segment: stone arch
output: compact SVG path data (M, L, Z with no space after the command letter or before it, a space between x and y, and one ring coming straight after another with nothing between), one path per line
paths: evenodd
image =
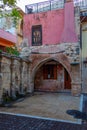
M49 61L53 60L60 63L67 71L69 73L70 77L71 77L71 66L69 61L67 57L63 54L59 55L56 56L58 57L51 57L51 56L40 61L39 61L33 69L32 72L32 79L34 79L34 77L36 73L36 72L38 69L40 67L45 63ZM65 62L64 59L62 57L66 58L65 59ZM71 79L72 79L73 78L71 78Z
M71 72L71 66L69 60L65 54L56 54L55 56L51 55L41 60L38 59L38 60L37 64L33 67L31 77L31 82L30 80L31 84L30 86L33 87L32 90L34 90L34 79L36 74L37 70L47 62L53 60L56 62L60 63L67 71L72 81ZM33 63L33 62L32 61L32 63Z

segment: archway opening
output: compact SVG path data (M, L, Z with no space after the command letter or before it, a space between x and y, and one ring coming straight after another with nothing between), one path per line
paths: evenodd
M58 62L54 60L48 60L50 61L46 61L42 66L38 67L38 68L35 74L34 81L34 90L37 91L44 91L57 92L66 90L70 90L71 88L71 80L69 74L62 64L61 64Z

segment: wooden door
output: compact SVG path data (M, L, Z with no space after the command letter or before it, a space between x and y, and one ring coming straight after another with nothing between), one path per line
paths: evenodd
M71 89L71 79L67 71L66 70L65 68L64 73L64 89Z

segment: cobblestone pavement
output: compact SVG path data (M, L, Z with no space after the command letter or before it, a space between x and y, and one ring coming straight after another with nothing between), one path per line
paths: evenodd
M87 130L87 125L73 124L75 123L71 124L73 123L68 123L56 121L43 119L40 119L28 117L20 116L5 114L0 114L0 130Z
M16 113L25 114L35 116L37 116L49 118L53 118L57 119L66 120L77 122L78 120L73 118L73 117L67 114L66 115L66 110L71 109L75 109L79 110L80 98L81 97L74 97L69 94L63 93L65 94L61 93L35 93L34 96L28 97L24 99L24 100L20 102L16 102L12 107L4 107L6 108L1 107L0 110L1 112L5 112Z

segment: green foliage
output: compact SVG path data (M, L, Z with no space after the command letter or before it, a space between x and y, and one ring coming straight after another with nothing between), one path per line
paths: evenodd
M2 50L0 50L0 53L2 53Z
M4 5L12 6L16 6L15 5L17 1L15 0L3 0Z
M12 17L15 17L13 16L20 18L21 18L21 16L19 12L16 8L13 8L11 14Z
M3 4L2 5L0 8L0 17L9 17L10 19L10 16L13 20L15 27L17 25L17 21L22 18L19 12L16 8L16 6L17 0L1 0L0 1L2 1ZM10 9L9 11L7 10L6 9L7 6L11 8ZM2 9L3 9L3 10L2 11Z
M17 21L22 18L19 12L16 8L13 8L11 14L10 15L13 19L15 27L17 25Z
M18 53L17 47L6 47L6 52L12 55L14 55L19 56L19 51Z

